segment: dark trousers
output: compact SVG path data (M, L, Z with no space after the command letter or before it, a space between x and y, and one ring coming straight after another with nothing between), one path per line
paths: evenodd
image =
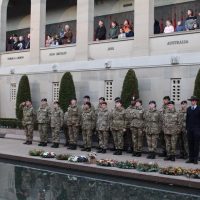
M197 161L198 159L200 147L199 148L200 142L200 129L191 129L193 130L188 130L187 134L188 138L189 154L189 159L193 161Z

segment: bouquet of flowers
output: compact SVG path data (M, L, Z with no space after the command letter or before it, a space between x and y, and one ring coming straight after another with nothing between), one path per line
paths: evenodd
M123 169L136 169L137 167L138 162L133 160L133 161L118 162L116 165L116 167Z
M57 155L53 152L45 152L41 154L41 157L44 158L55 158L56 156Z
M158 172L159 171L159 167L157 163L151 162L147 163L140 163L138 164L136 169L139 171L144 172Z
M180 167L173 167L169 166L171 167L161 168L159 171L159 173L167 175L179 176L184 174L184 169Z
M45 152L42 150L32 149L34 150L30 150L29 153L30 156L40 156Z
M189 178L200 179L200 169L187 169L189 170L185 170L184 174Z
M56 156L56 159L59 160L68 160L71 155L67 154L60 154Z
M97 154L94 152L88 154L90 164L96 164L97 159L96 161Z
M116 167L116 166L118 162L116 160L108 159L103 159L99 160L95 163L100 166L111 167Z
M88 162L88 158L85 156L70 156L68 159L68 161L73 162L83 163Z

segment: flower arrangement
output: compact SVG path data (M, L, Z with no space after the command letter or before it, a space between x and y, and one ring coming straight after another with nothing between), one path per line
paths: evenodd
M89 163L92 164L96 164L97 160L96 161L97 154L94 152L88 154L89 159Z
M100 159L102 160L98 160L97 163L96 161L97 165L107 167L115 167L117 165L117 161L116 160L108 159Z
M185 170L184 174L189 178L200 179L200 169L188 169L190 170Z
M53 152L45 152L41 154L41 157L44 158L55 158L56 156L57 155Z
M123 169L136 169L138 164L138 162L133 160L133 161L118 162L116 165L116 167Z
M30 156L40 156L45 152L42 150L32 149L34 150L30 150L29 153Z
M151 162L147 163L140 163L138 164L136 169L139 171L144 172L158 172L159 171L159 167L157 163Z
M159 173L167 175L179 176L184 174L184 169L180 167L173 167L169 166L171 167L161 168L160 167Z
M56 159L59 160L68 160L71 155L67 154L60 154L56 156Z
M87 157L85 156L70 156L68 159L68 161L72 162L85 163L89 161Z

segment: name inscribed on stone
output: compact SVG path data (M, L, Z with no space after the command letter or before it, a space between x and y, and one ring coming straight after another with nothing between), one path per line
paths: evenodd
M55 56L66 55L67 54L66 50L65 52L59 52L53 53L49 53L49 56Z
M187 44L190 42L187 40L181 40L177 41L170 41L166 44L169 45L178 45Z
M20 56L16 57L8 57L7 60L17 60L24 59L24 56Z

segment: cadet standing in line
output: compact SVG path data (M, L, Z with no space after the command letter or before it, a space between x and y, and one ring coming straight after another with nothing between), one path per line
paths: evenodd
M64 115L63 117L63 112L59 105L59 102L55 101L57 102L54 102L53 107L51 114L51 125L52 135L52 139L53 145L50 147L54 148L58 148L59 147L60 139L60 131L63 126L63 121Z
M108 144L109 134L109 117L109 112L107 108L107 104L106 102L102 102L101 101L100 106L98 113L96 114L97 120L96 125L96 129L98 133L99 140L99 144L100 150L99 148L98 153L106 153L107 148Z
M45 98L41 100L41 104L37 112L38 129L40 136L40 144L39 142L38 146L47 146L48 136L48 131L50 123L51 114L51 110L49 106L48 107L47 99Z
M159 139L162 153L161 151L161 154L158 155L161 157L166 157L167 154L166 149L166 144L164 134L163 128L162 128L160 133L159 135ZM161 115L165 114L166 110L167 110L169 101L170 101L170 97L169 96L165 96L163 99L163 105L161 109L160 108Z
M81 118L81 111L79 107L77 105L77 100L78 99L75 98L71 99L70 106L68 108L66 120L66 125L67 123L69 137L70 141L70 145L69 145L68 149L75 150L77 149L77 143L79 134Z
M116 100L115 103L115 108L111 111L110 118L110 126L112 133L114 141L114 143L116 151L115 150L114 155L122 155L122 152L124 144L124 132L126 131L125 127L126 129L125 109L122 106L122 101L120 100Z
M68 140L69 140L68 131L67 122L68 112L67 110L64 114L64 116L63 129L65 138L65 142L64 146L67 147L69 143Z
M86 102L83 107L82 113L81 116L81 121L82 133L84 145L84 148L82 148L82 151L86 151L89 152L91 151L92 143L92 137L93 131L95 127L95 123L96 121L95 117L95 113L93 109L91 108L91 104L90 102Z
M95 107L93 105L90 101L90 96L87 95L83 97L83 101L82 110L84 107L85 103L89 102L91 104L91 108L94 112L95 111Z
M138 99L135 102L135 106L132 110L130 114L131 120L130 124L130 128L132 133L133 149L133 156L140 157L141 157L142 153L143 144L143 140L144 134L143 135L144 127L144 120L143 116L144 114L144 110L142 106L142 101Z
M187 138L186 123L187 107L187 101L182 101L181 104L181 108L178 113L179 114L180 124L180 131L178 139L178 143L180 148L180 153L179 158L182 159L187 159L188 155L188 142Z
M22 124L23 124L26 137L26 140L24 144L31 145L33 140L34 123L36 118L36 114L33 108L32 103L30 100L25 100L27 101L20 104L20 108L24 109L23 110L23 115Z
M165 139L166 145L167 155L168 156L163 159L166 161L168 160L175 161L176 149L177 140L178 136L178 132L180 131L180 122L178 113L175 108L173 100L168 103L168 108L164 114L163 115L163 127Z
M157 144L158 139L161 128L161 115L159 111L157 110L156 106L156 102L154 101L150 101L149 104L149 109L145 111L144 116L146 138L147 140L148 150L149 152L147 158L150 159L155 159L156 156Z

